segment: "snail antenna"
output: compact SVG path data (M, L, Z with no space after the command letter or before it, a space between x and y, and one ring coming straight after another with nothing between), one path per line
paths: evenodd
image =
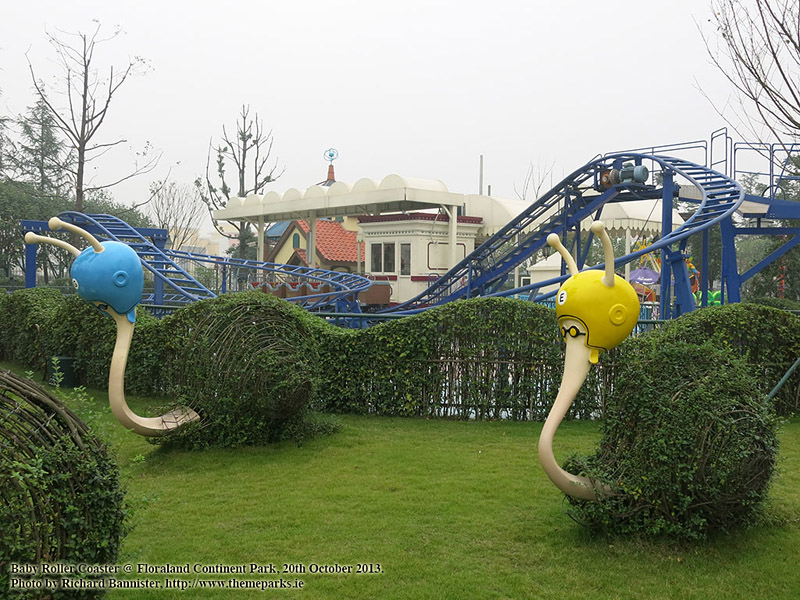
M565 248L557 234L552 233L547 236L547 243L553 248L558 251L567 265L570 275L576 275L578 271L577 265L574 259Z
M32 244L47 243L61 248L66 250L76 257L80 255L80 251L72 245L63 240L38 235L32 232L27 232L24 237L25 243Z
M613 287L615 282L614 277L614 264L615 260L613 248L611 241L602 221L595 221L590 228L592 232L600 238L604 250L605 266L605 271L602 280L603 284L609 287Z
M99 253L104 251L104 247L101 244L91 233L77 226L63 221L57 217L53 217L48 222L48 226L53 230L63 229L77 234L87 240L94 250Z

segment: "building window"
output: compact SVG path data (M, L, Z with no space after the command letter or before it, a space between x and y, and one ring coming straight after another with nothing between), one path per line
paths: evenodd
M372 273L378 273L383 271L382 264L382 244L378 243L377 244L373 243L370 247L371 247L371 269L370 269Z
M300 237L299 233L294 233L292 237L292 249L296 249L300 248Z
M371 269L371 273L396 273L396 268L395 243L374 243L370 245Z
M384 258L383 262L384 272L391 273L395 273L395 243L384 243L383 246L383 256Z
M411 275L411 243L400 243L400 275Z

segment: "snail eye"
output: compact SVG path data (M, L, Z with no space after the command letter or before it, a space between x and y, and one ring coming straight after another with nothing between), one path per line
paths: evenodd
M586 335L585 332L580 331L577 326L572 325L569 328L561 327L560 330L562 337L565 338L569 335L570 337L575 338L581 336Z
M76 290L79 289L79 283L77 279L73 278L72 280L72 284L73 286Z

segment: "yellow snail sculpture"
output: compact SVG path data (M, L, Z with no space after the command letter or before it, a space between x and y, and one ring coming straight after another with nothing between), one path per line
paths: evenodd
M120 242L106 241L101 243L88 232L81 228L54 217L47 222L51 230L62 229L76 233L88 241L89 247L81 251L65 241L38 235L31 232L25 234L25 243L46 243L65 249L75 256L70 272L73 284L79 296L114 319L117 333L110 369L108 386L110 406L113 414L122 425L140 435L147 436L159 436L176 429L186 423L199 420L199 416L192 408L180 407L159 417L142 417L134 413L127 404L124 393L124 376L135 323L135 309L141 299L143 287L143 272L140 259L130 247Z
M554 435L584 382L592 365L597 363L600 352L617 346L632 332L638 320L640 307L637 294L629 283L614 273L614 256L611 241L602 222L595 221L590 230L600 238L604 250L605 270L588 270L579 272L575 261L555 233L550 234L547 239L548 244L559 252L568 266L571 277L562 284L556 297L556 314L561 335L566 344L564 371L559 391L541 432L538 447L540 461L548 477L564 493L577 499L592 500L612 494L609 487L586 478L566 472L557 464L553 451Z

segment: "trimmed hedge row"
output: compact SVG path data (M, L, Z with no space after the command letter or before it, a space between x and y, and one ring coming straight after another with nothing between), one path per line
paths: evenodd
M275 337L286 337L283 329L271 328L270 319L280 319L297 354L297 367L308 370L309 401L314 408L325 411L430 417L544 420L560 383L564 355L553 310L527 302L497 298L460 301L364 330L342 330L284 301L256 292L245 292L191 305L160 321L140 310L126 373L126 391L150 396L252 398L251 390L266 389L276 372L258 349ZM49 355L75 356L79 382L94 387L105 387L115 336L113 322L75 296L62 296L52 290L36 288L0 297L0 356L43 371ZM643 336L654 344L709 342L748 363L759 390L768 393L800 353L800 317L764 306L740 304L700 309ZM592 370L567 418L598 418L615 386L617 363L633 359L628 340L616 350L602 355L600 364ZM229 364L220 364L220 354L202 328L212 327L210 315L227 316L226 327L236 327L236 352L227 352ZM775 398L778 414L790 414L798 409L799 370ZM247 307L249 317L235 316L233 307Z
M387 322L365 330L326 332L321 346L325 387L325 407L332 411L428 417L535 418L554 393L560 379L560 349L554 312L541 306L504 299L479 299L453 303L406 318Z

